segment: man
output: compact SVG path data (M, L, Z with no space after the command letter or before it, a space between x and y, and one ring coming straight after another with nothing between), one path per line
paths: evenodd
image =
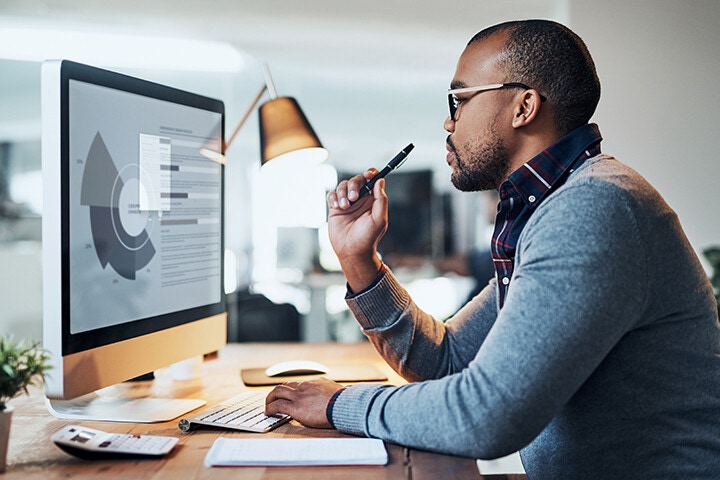
M720 327L712 288L673 211L641 176L611 157L601 153L599 127L588 123L599 100L600 87L592 60L582 40L564 26L548 21L519 21L488 28L474 37L461 55L450 90L450 115L445 122L452 183L462 191L499 189L500 201L492 247L497 278L447 322L438 322L419 310L376 254L375 247L387 227L387 198L380 180L371 195L350 206L363 182L377 172L372 170L341 184L328 195L330 237L348 282L347 303L369 339L392 367L411 383L401 386L359 384L344 388L328 380L278 386L267 398L267 413L286 412L305 425L338 429L418 448L480 458L494 458L519 450L530 479L720 478Z

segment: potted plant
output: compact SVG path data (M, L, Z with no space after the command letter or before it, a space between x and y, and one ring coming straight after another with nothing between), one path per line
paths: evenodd
M17 343L10 337L0 336L0 472L5 472L7 455L12 408L7 402L23 393L28 393L27 386L34 385L36 381L44 379L45 373L50 369L48 352L35 343L23 342Z

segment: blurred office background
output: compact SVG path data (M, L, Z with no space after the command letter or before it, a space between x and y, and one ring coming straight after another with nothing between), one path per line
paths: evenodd
M42 310L41 243L42 188L40 150L40 62L45 58L70 58L222 99L227 107L227 135L245 112L263 81L260 64L267 61L280 95L296 96L331 157L313 170L261 170L256 114L250 119L226 154L226 289L230 303L231 339L244 340L259 335L256 326L239 327L244 319L261 319L266 307L274 309L276 319L297 314L297 337L309 341L350 341L362 338L344 305L345 286L326 236L324 195L342 178L383 164L410 141L417 146L404 166L387 179L392 206L390 231L382 246L384 256L414 260L398 263L397 274L404 279L420 305L440 318L450 316L474 287L469 275L439 269L440 259L466 253L487 244L486 210L493 200L481 194L460 194L452 188L445 159L443 121L447 114L446 92L458 57L471 35L491 24L516 18L549 18L568 24L585 40L594 57L604 89L596 118L605 137L604 150L644 174L677 212L696 251L720 243L719 193L720 165L714 154L720 107L720 28L720 3L715 0L460 0L451 3L427 0L369 0L362 2L208 0L204 1L74 0L36 1L0 0L0 331L40 339ZM265 331L287 328L270 320Z

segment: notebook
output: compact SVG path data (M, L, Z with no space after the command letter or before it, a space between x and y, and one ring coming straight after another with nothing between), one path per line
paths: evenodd
M365 438L228 438L220 437L215 441L205 457L205 467L234 466L329 466L352 465L386 465L388 461L387 451L382 440Z

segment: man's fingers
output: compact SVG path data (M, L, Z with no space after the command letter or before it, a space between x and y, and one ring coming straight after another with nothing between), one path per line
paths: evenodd
M265 404L264 414L268 416L282 413L283 414L287 414L292 416L290 412L293 406L292 401L285 399L279 398Z
M337 391L342 388L339 384L325 378L320 378L312 381L300 382L287 382L277 386L266 396L265 415L272 415L280 413L289 415L299 422L306 426L316 428L331 428L326 413L328 402Z
M358 200L360 191L369 179L375 176L379 171L374 168L370 168L361 175L356 175L349 179L341 181L337 186L335 190L328 193L327 198L328 205L332 208L338 208L345 210L350 207L350 203Z
M296 382L287 382L277 386L266 396L265 415L271 415L281 413L289 414L289 410L292 408L293 400L296 395L296 389L299 384Z
M269 393L266 398L266 404L276 400L281 399L292 400L294 394L298 385L298 382L286 382L286 383L278 385L272 390Z

